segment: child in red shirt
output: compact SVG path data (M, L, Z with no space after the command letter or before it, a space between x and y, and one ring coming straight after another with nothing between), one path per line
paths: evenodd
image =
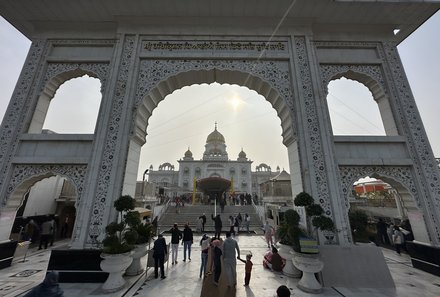
M241 261L244 263L245 263L245 280L244 278L245 283L244 286L249 286L249 282L250 282L252 268L253 264L251 260L252 254L247 254L246 256L246 260L244 260L240 258L238 259Z

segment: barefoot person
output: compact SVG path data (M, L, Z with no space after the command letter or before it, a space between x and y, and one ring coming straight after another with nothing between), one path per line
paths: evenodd
M223 260L225 273L228 283L228 287L232 287L236 286L237 279L236 274L236 259L240 258L240 250L237 241L232 238L230 232L226 232L226 238L223 244ZM237 256L235 255L237 251Z

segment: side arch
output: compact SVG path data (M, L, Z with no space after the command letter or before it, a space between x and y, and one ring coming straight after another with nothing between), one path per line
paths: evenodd
M44 122L50 103L59 87L68 80L86 75L100 80L101 84L101 94L103 94L108 73L108 64L102 63L83 63L85 64L77 63L49 63L43 80L41 83L41 89L31 121L29 126L28 133L41 133Z
M417 231L415 233L416 239L425 242L430 242L430 235L428 231L429 227L426 220L427 218L423 217L423 207L420 200L420 196L414 183L410 167L389 166L391 167L365 166L339 166L342 185L342 191L347 209L349 209L349 197L352 191L353 185L356 181L367 176L380 179L389 184L396 190L404 208L405 215L408 215L411 223ZM419 218L416 220L411 217L411 214L416 214Z
M29 189L33 185L37 182L49 177L58 175L66 178L71 181L75 187L77 196L76 204L75 205L76 209L80 209L81 198L84 187L84 183L87 167L86 165L44 165L40 166L36 165L16 165L13 169L13 173L8 186L6 194L2 201L2 206L1 213L15 213L21 205L25 194ZM80 233L80 229L74 228L72 232L72 241L79 239ZM5 226L1 227L2 232L9 232L12 227L13 219L10 226L10 229ZM4 238L4 234L0 234L0 238Z
M6 194L2 203L6 207L11 208L16 206L18 207L21 203L22 196L18 194L23 194L30 186L43 179L51 176L58 175L67 178L75 185L77 193L77 208L81 199L81 195L84 187L84 183L87 167L86 165L17 165L14 166L12 176L9 183Z
M328 93L328 86L331 81L344 77L348 79L356 81L366 86L372 94L375 101L378 105L385 131L388 136L395 135L399 135L398 129L395 120L389 99L389 95L387 94L386 87L382 73L381 67L377 65L321 65L321 72L324 89L326 96Z

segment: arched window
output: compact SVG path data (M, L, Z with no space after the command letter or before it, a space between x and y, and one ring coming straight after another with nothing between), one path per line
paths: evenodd
M373 96L367 87L359 82L343 78L336 80L330 82L328 88L327 102L329 110L333 133L335 135L385 135L385 131L383 121L390 120L382 118L378 105Z
M50 101L44 121L43 130L49 130L58 133L69 133L82 134L80 133L90 134L94 133L100 105L101 101L101 84L99 80L85 75L83 76L69 80L62 84L57 90L54 97ZM37 108L36 113L43 112ZM45 98L40 98L41 102ZM41 106L40 101L38 106Z

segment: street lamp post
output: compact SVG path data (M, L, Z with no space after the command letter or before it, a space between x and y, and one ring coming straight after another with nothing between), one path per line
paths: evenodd
M150 169L146 169L143 174L142 187L141 195L143 204L144 204L143 206L145 207L145 198L144 193L145 183L145 179L147 174L149 170Z

